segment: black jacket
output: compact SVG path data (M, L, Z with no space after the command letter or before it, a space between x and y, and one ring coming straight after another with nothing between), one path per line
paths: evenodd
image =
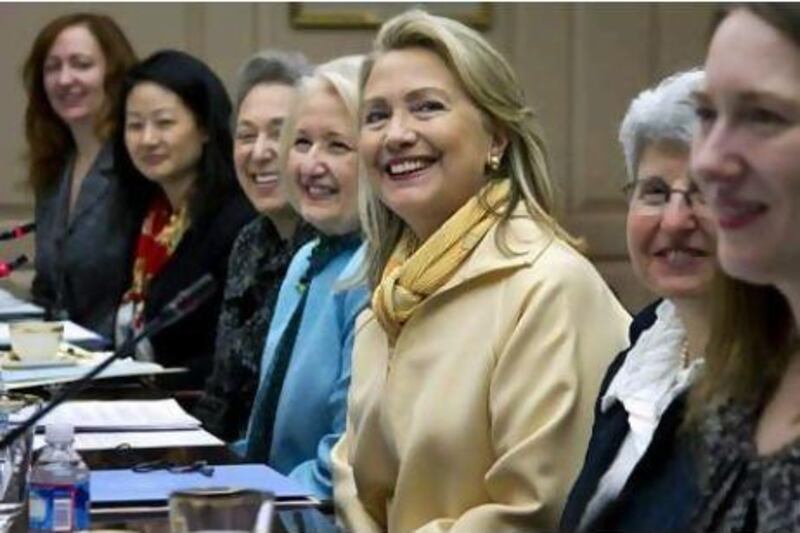
M246 198L237 187L218 210L193 222L182 238L166 265L150 282L145 302L145 319L150 322L178 293L209 272L217 282L217 288L212 297L186 317L163 330L151 338L156 362L169 367L181 366L189 368L189 374L180 374L162 379L161 383L168 388L197 390L202 389L205 379L211 372L217 326L225 281L227 277L228 258L235 239L242 227L255 216L255 212Z
M32 288L33 301L46 309L52 318L67 318L102 335L110 341L114 330L114 319L123 294L130 287L133 254L143 215L128 195L119 176L114 171L112 153L109 145L104 145L82 183L78 198L70 217L68 211L70 182L74 156L70 157L59 181L50 188L37 194L35 211L36 221L35 273Z
M676 398L663 414L649 447L631 474L618 498L603 510L589 526L588 531L626 531L630 532L689 531L689 521L699 496L690 435L681 428L685 406L685 393ZM618 355L610 367L602 383L595 409L595 419L584 465L569 495L561 520L560 530L565 531L576 530L601 478L612 464L623 441L629 430L627 413L621 403L617 402L605 412L600 411L600 400L627 357L630 347ZM651 327L656 319L657 301L644 309L634 319L629 329L630 346L635 345L641 333Z

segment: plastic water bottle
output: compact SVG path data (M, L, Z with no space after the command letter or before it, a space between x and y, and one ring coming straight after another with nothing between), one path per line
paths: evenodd
M74 428L67 424L53 424L46 427L46 445L42 450L31 471L29 486L29 531L40 532L69 532L89 529L90 513L89 478L89 469L73 447Z

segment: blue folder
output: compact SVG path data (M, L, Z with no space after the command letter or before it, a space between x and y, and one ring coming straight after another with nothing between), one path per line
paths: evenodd
M164 470L156 470L145 472L134 472L128 469L102 470L92 470L90 476L90 492L92 505L112 505L167 501L171 492L178 490L221 487L254 489L273 493L277 499L292 499L312 496L309 491L293 480L284 476L263 464L237 464L235 465L215 465L213 475L206 476L198 472L182 473L175 473Z

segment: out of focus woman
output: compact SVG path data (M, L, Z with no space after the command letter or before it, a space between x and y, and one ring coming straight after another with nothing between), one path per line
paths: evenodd
M32 288L32 298L55 318L68 318L109 338L113 332L114 316L121 297L129 285L131 257L138 227L138 215L126 193L124 183L115 171L110 139L118 123L113 111L126 72L136 61L133 49L118 25L108 16L90 13L76 13L58 17L47 24L37 35L24 66L23 77L28 99L25 115L28 170L28 181L35 194L36 241L35 250L35 275Z
M125 294L117 316L118 344L140 331L179 293L205 274L211 274L220 286L227 277L228 259L233 242L242 227L253 218L254 211L236 182L232 158L232 139L230 129L231 104L220 79L201 61L183 52L167 50L155 53L133 68L126 78L121 96L119 121L123 125L115 139L115 160L121 176L137 185L136 199L145 209L134 257L131 286ZM166 365L186 367L190 372L168 380L172 388L200 390L211 369L222 292L219 288L213 296L187 316L138 345L137 356Z
M704 376L691 407L701 432L701 497L694 527L696 531L752 532L800 531L800 334L800 100L800 7L796 4L756 3L727 5L719 10L705 63L706 79L696 98L700 126L693 146L691 167L700 182L718 226L718 257L723 271L742 281L737 285L724 287L717 295Z
M595 410L595 420L584 466L571 492L560 524L563 531L686 531L698 497L690 433L682 430L687 390L698 377L710 327L711 286L717 269L715 228L707 202L688 171L689 151L696 124L692 95L704 77L702 71L689 71L669 77L653 88L644 91L633 100L623 120L619 136L625 156L629 202L627 221L627 240L630 259L638 279L659 299L636 315L629 331L630 346L618 355L605 375Z
M356 317L369 301L365 285L356 283L355 275L362 265L363 253L357 206L358 176L357 138L358 73L363 61L363 56L346 56L318 66L312 76L301 81L281 136L280 153L282 179L291 201L304 220L315 228L319 236L299 249L293 258L281 287L267 336L261 363L261 380L255 400L246 438L246 456L250 461L264 462L300 483L316 496L327 498L332 496L331 449L344 431Z
M260 215L241 231L233 246L218 327L213 371L206 383L204 392L195 409L205 428L228 441L242 437L253 403L258 384L260 363L267 331L277 298L279 288L292 257L300 247L312 237L314 232L300 217L288 201L279 176L278 153L279 138L298 79L311 71L311 66L302 54L266 50L246 60L238 76L234 113L234 161L240 186Z
M380 29L373 52L361 73L362 101L359 149L368 177L361 187L364 225L368 237L367 276L373 293L371 308L358 318L346 433L334 449L335 499L339 518L349 531L526 531L555 529L570 485L579 468L589 436L593 400L609 360L624 346L629 317L593 267L573 246L574 241L553 218L553 199L544 146L534 116L507 61L478 33L453 20L412 11L391 19Z

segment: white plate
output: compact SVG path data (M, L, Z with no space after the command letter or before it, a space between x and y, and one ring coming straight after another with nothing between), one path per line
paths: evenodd
M0 352L0 366L4 369L13 370L39 368L52 367L61 367L74 366L78 364L77 358L66 356L62 356L52 359L32 361L23 361L12 358L12 352Z

